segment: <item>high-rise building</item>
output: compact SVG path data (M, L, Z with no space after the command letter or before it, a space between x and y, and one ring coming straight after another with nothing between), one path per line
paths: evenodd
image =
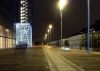
M21 0L20 3L20 22L23 23L27 23L28 21L28 1L26 0Z
M29 22L29 12L28 8L29 10L28 4L28 0L20 0L20 23L16 23L15 25L16 35L16 45L19 45L17 46L21 45L25 45L26 43L27 47L32 47L32 27L30 23Z

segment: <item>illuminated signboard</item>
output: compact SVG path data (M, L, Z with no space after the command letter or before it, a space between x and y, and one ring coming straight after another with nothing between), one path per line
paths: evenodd
M32 45L32 25L31 27L30 23L17 23L15 24L16 32L16 45L18 45L22 43L24 43L28 45L28 47L31 47Z

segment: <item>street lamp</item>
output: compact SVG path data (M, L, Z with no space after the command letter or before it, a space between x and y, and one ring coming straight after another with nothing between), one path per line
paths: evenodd
M64 7L68 4L68 0L59 0L58 6L60 10L60 14L61 22L60 20L61 26L61 48L63 43L62 36L62 23L63 15L62 15Z
M58 6L60 10L63 10L66 5L68 4L68 0L59 0Z
M87 38L88 36L87 43L87 48L88 46L87 51L89 54L90 50L90 0L87 0L87 4L88 8L87 7L88 11L87 9L88 13L88 23L87 27L88 25L88 29L87 32L88 30Z
M50 29L48 29L48 45L49 43L49 35Z
M52 39L51 37L51 33L52 25L50 23L49 27L50 31L50 43Z
M50 29L52 29L52 25L50 23L49 28Z
M7 29L4 31L9 32L9 30Z
M46 33L44 39L47 40L47 35Z
M47 40L47 34L45 34L44 41L46 44Z
M47 34L45 34L45 39L47 39Z

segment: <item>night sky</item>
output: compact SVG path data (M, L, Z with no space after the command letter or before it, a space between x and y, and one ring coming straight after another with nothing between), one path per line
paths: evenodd
M57 4L58 0L29 0L29 3L30 7L29 7L31 11L31 18L32 16L31 21L33 22L31 22L33 29L33 41L42 41L45 34L46 32L47 34L47 29L49 24L52 24L53 25L52 34L52 40L56 40L60 39L60 19L59 10L57 6ZM87 0L69 0L69 4L64 8L63 13L63 38L70 36L73 34L75 34L79 32L84 28L87 26ZM97 22L95 21L100 19L100 0L90 0L91 2L91 24L96 23L94 22ZM11 8L15 14L10 17L13 17L14 15L14 19L10 20L13 21L8 25L12 25L14 21L15 22L16 22L20 21L17 19L19 18L18 15L19 13L15 11L18 11L18 7L16 7L12 8ZM16 5L18 4L14 3L19 1L20 0L0 0L2 1L12 1L12 7L13 7L13 4ZM7 6L11 6L11 4L8 2Z

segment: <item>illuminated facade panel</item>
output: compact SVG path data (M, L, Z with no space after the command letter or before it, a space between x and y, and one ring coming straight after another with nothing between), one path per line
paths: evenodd
M16 45L18 45L22 43L23 44L24 43L28 45L28 47L32 47L32 28L30 24L28 23L17 23L15 24L16 32Z
M20 3L20 21L21 23L25 23L28 22L28 1L26 0L21 0Z

